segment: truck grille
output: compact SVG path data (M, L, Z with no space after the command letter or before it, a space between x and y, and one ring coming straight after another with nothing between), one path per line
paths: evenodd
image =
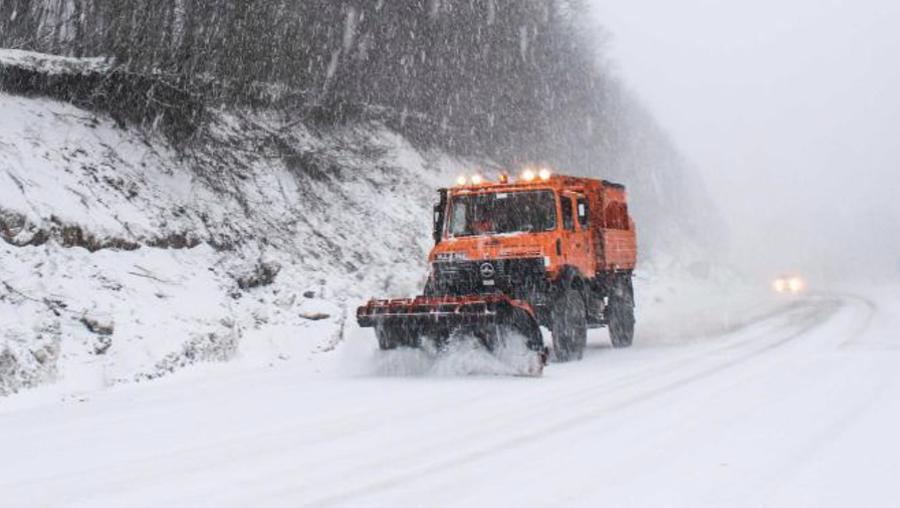
M542 258L517 258L471 261L433 262L433 282L436 295L459 295L502 292L513 297L529 299L528 297L545 288L547 283L546 273Z

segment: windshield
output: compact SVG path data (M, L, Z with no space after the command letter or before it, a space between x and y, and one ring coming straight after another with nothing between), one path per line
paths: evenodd
M550 231L556 229L556 205L553 192L549 190L499 193L491 193L457 196L453 198L451 205L449 232L451 236L469 236L521 232L537 232Z

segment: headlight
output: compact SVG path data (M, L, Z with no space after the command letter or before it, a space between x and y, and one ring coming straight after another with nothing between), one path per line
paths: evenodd
M787 286L786 281L783 279L776 279L773 284L773 289L777 292L781 293L784 292Z
M773 290L779 293L785 293L796 294L802 292L805 288L805 282L800 276L783 276L775 279L772 284Z

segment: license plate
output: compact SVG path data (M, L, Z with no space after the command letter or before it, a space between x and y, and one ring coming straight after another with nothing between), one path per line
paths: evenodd
M483 285L488 286L493 286L495 285L495 281L493 280L483 280Z

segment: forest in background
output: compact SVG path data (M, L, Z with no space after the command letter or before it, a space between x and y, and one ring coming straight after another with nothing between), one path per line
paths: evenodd
M179 88L198 94L206 104L284 108L339 122L378 114L413 141L435 143L454 152L485 154L505 162L540 159L583 166L591 160L606 159L615 152L616 135L623 130L622 102L629 100L600 63L599 46L580 21L586 17L585 8L579 0L304 0L0 0L0 46L71 56L108 56L128 72L154 75Z

